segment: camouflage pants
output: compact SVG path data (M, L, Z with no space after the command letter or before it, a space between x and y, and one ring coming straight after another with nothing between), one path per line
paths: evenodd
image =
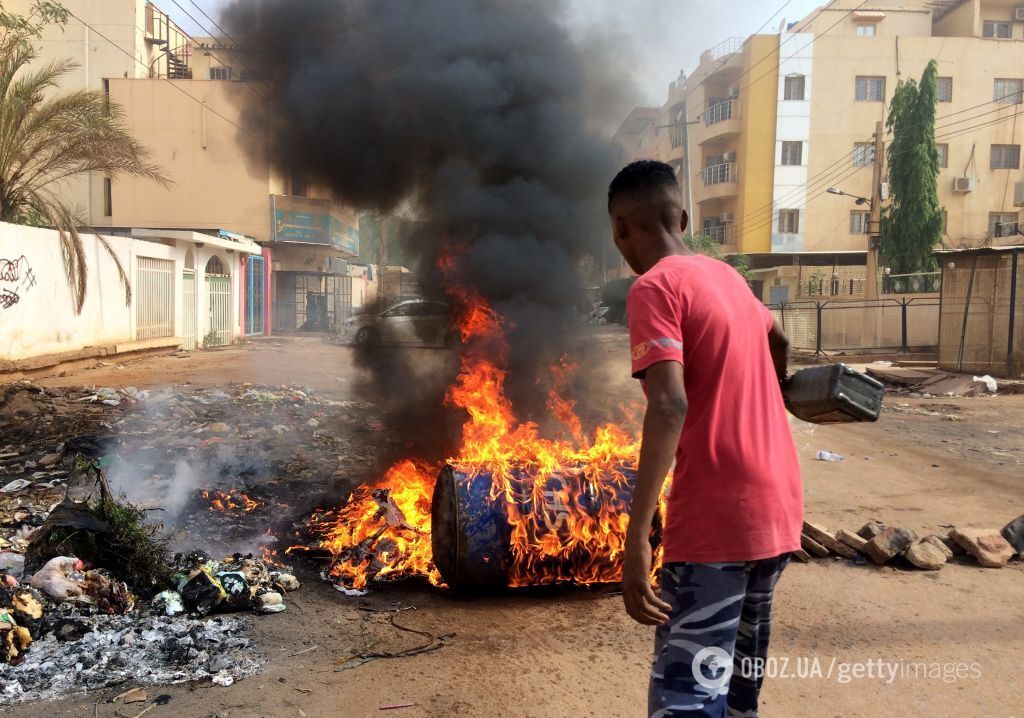
M672 718L678 716L705 716L709 718L758 718L758 694L764 678L745 677L741 668L745 658L767 658L773 589L789 559L787 555L745 563L698 564L688 563L665 564L662 571L661 597L672 606L671 621L657 629L648 707L650 718Z

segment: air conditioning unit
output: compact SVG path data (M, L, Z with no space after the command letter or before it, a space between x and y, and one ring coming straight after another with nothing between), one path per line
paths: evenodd
M734 212L730 211L721 214L719 219L723 223L729 223L734 221Z
M738 87L732 87L728 89L727 94L728 99L734 99L739 97L740 91Z
M1015 8L1015 20L1019 22L1024 22L1024 6L1020 6Z
M1024 181L1015 183L1014 198L1014 206L1019 207L1024 207Z
M975 185L975 177L969 176L961 177L954 178L953 190L954 192L965 193L974 191Z
M728 163L735 162L737 158L737 154L735 151L725 153L723 162Z
M880 197L882 201L888 201L889 197L890 190L890 186L888 182L882 182L880 185Z

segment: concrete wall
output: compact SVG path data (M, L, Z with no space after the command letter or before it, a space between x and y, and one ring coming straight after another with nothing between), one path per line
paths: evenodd
M972 0L957 7L933 25L933 33L937 36L960 37L981 36L980 15L980 3L976 0Z
M113 214L96 223L116 227L150 227L192 229L228 229L265 241L270 239L269 196L272 190L269 165L251 161L240 142L238 125L242 125L237 93L246 91L243 83L190 80L160 81L115 79L110 82L111 98L124 107L128 126L134 136L151 149L154 161L162 167L173 184L165 188L149 181L132 178L115 179L113 185ZM101 204L92 214L98 217L104 213ZM176 87L193 96L195 101L179 91Z
M52 230L0 223L0 294L7 301L0 301L0 360L15 360L74 351L86 348L135 342L137 304L127 305L114 260L94 235L83 235L88 273L87 295L82 311L76 315L65 273L58 233ZM196 267L197 331L199 342L209 329L209 310L203 269L211 256L217 255L232 276L232 325L234 337L240 334L240 273L238 255L209 245L200 247L187 243L158 243L117 236L105 236L135 286L140 257L173 260L175 264L174 303L174 331L178 335L185 324L181 278L187 263Z
M737 239L738 251L746 253L771 251L771 227L769 223L756 221L763 213L754 214L757 210L772 204L774 187L773 176L775 164L776 116L778 103L779 65L779 35L759 35L750 37L745 46L745 59L743 83L740 93L743 129L738 160L741 185L739 201L742 214L736 217L737 223L742 221L740 235ZM749 217L753 217L752 221L745 221Z

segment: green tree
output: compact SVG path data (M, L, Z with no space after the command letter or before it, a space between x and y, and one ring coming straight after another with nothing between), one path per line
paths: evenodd
M937 182L939 171L939 156L935 140L936 89L937 65L933 59L925 69L919 84L912 80L900 82L895 91L886 125L893 137L888 149L888 164L890 203L882 213L883 261L895 273L900 274L932 271L936 267L931 252L941 240L942 212L938 199Z
M748 285L752 284L752 275L749 268L749 257L744 254L734 254L723 256L721 246L716 239L708 235L690 235L683 236L683 241L689 249L695 253L722 260L731 266L747 281Z
M80 231L81 209L71 206L59 196L59 182L88 172L102 172L108 176L136 175L167 184L158 167L149 161L149 152L129 134L124 124L122 111L101 92L84 90L56 93L60 79L77 66L68 59L30 66L40 56L32 41L40 39L43 28L52 23L63 25L69 14L58 2L36 2L27 17L9 13L0 6L0 222L53 227L59 233L67 278L71 287L76 313L82 309L86 294L88 273ZM98 237L116 263L126 295L126 303L130 303L131 291L128 276L105 239Z

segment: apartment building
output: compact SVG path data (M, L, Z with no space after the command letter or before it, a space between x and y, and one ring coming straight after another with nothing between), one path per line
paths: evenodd
M865 265L869 206L853 199L872 196L873 133L877 121L885 119L898 81L919 78L930 59L937 60L939 73L936 133L941 159L940 200L946 212L943 243L951 248L1005 243L1020 227L1024 106L1024 0L841 0L818 9L798 22L784 23L779 33L731 39L703 53L697 68L673 84L655 127L663 127L649 154L677 166L695 229L718 240L724 251L750 254L755 267L795 264ZM828 193L832 187L855 197Z

